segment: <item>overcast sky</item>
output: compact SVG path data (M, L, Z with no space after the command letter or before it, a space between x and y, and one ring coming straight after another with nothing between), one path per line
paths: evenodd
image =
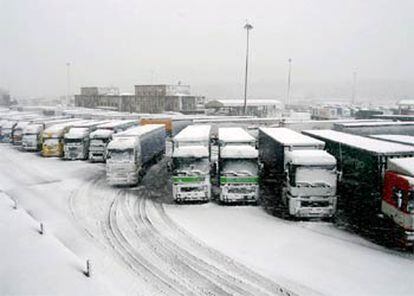
M80 86L119 86L123 92L133 92L133 84L184 82L191 85L194 93L211 97L238 97L242 95L245 45L244 23L247 18L255 28L251 32L251 65L249 89L250 97L282 97L286 91L287 61L290 56L293 60L293 88L295 96L345 96L349 93L354 69L358 71L359 94L381 95L414 96L414 1L392 0L261 0L251 1L237 0L146 0L0 0L0 87L7 87L14 96L58 96L66 93L66 62L71 61L72 91L77 93Z

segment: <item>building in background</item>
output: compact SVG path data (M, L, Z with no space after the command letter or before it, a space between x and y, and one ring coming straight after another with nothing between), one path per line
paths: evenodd
M9 92L5 90L1 89L0 90L0 106L7 106L7 107L11 105L11 98Z
M166 111L180 112L189 114L198 112L198 109L204 100L204 97L198 97L190 94L190 86L178 84L176 85L135 85L135 94L120 94L118 88L81 87L81 95L75 95L75 106L81 107L114 110L126 112L155 113L162 113Z
M207 114L216 115L243 116L242 115L262 117L280 117L282 114L282 103L277 100L262 100L264 99L256 100L252 99L247 101L246 114L244 114L244 100L232 100L221 99L217 100L212 100L206 103L205 106Z

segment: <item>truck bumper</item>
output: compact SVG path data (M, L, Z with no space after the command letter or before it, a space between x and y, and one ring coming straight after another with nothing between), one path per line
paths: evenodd
M173 184L173 194L174 200L177 202L194 201L206 201L210 200L211 194L211 187L205 184L189 184L187 183L183 185L181 184ZM182 189L196 188L202 186L206 186L207 188L203 190L194 191L188 192L182 191Z
M299 197L293 197L287 194L287 198L289 213L291 216L303 218L329 218L334 216L336 212L336 200L337 200L336 196L324 197L311 197L307 198ZM312 203L318 204L319 203L327 203L327 206L316 206ZM306 202L309 206L302 205L302 202Z

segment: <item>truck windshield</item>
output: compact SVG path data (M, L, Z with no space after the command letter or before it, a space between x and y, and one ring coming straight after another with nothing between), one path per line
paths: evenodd
M70 143L79 144L83 142L83 138L65 138L64 141L66 143Z
M335 166L329 165L331 166L299 166L293 167L294 173L293 180L291 180L296 186L315 187L325 186L328 187L332 187L336 185L336 180L337 178Z
M112 150L108 150L108 154L107 159L111 161L118 162L130 162L134 160L134 156L133 149L126 149L122 150L114 149L110 149Z
M221 174L223 175L232 176L257 176L258 172L258 168L257 159L224 159L222 162Z
M173 157L174 174L185 175L189 175L200 174L198 175L206 174L209 172L210 168L209 163L209 159L207 158L182 157Z
M54 146L59 144L59 139L57 138L48 138L50 139L45 139L44 144L44 145L49 146Z

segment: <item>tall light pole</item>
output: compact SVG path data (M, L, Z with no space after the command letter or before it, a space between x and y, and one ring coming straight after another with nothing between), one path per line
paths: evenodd
M248 79L248 71L249 53L249 33L252 28L253 30L253 26L247 22L246 23L243 29L246 29L247 36L246 43L246 55L245 74L244 93L244 115L246 115L247 111L247 97Z
M69 105L70 99L71 80L70 79L70 70L71 62L67 62L66 64L67 68L67 89L66 100L66 104Z
M291 81L291 64L292 60L290 57L288 60L289 65L288 68L288 72L287 89L286 100L285 105L285 109L287 104L288 105L290 102L290 97Z
M353 77L352 94L352 105L355 105L356 101L356 90L357 76L357 72L355 69L353 73Z

